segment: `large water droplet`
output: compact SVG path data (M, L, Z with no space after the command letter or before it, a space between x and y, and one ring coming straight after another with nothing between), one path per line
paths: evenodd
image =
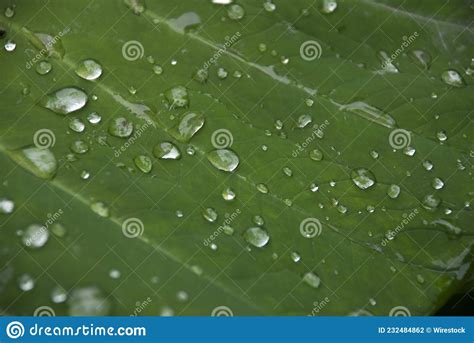
M245 240L250 244L251 244L256 247L261 248L265 246L269 242L270 238L268 232L264 229L260 227L253 227L246 230L243 235Z
M227 13L229 18L233 20L238 20L242 19L245 15L245 11L243 7L237 4L234 4L227 7Z
M112 120L111 124L109 125L108 132L113 136L121 138L127 138L133 133L134 127L133 123L129 121L125 118L124 117L120 117Z
M109 314L111 307L111 303L109 298L105 297L100 289L94 286L90 286L76 289L72 291L71 295L68 301L69 309L68 314L71 316L105 316Z
M432 187L437 190L442 189L444 187L444 183L443 180L437 177L435 177L432 182Z
M372 187L375 183L376 182L375 177L369 170L363 168L359 168L352 171L351 176L352 180L356 186L360 188L361 189L366 189Z
M228 149L219 149L209 152L207 155L209 162L215 167L220 170L224 171L231 172L235 170L239 164L239 159L237 155L232 151Z
M77 88L73 87L68 87L49 94L42 99L41 102L42 105L56 113L65 115L76 111L81 109L87 104L88 98L85 92Z
M177 146L170 142L163 142L158 144L154 147L153 152L154 156L160 159L170 159L175 160L180 158L181 154Z
M185 33L197 28L201 23L201 20L198 14L194 12L186 12L179 17L177 18L168 19L169 24L176 30L182 33Z
M75 70L75 73L80 77L86 80L95 80L99 78L102 74L103 70L100 64L94 60L90 59L87 59L79 63Z
M212 208L205 208L202 213L204 218L205 219L209 222L213 223L214 222L217 220L218 216L217 212Z

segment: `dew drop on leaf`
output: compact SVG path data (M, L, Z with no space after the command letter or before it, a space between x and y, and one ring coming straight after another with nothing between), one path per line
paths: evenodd
M86 104L88 100L88 97L85 92L77 88L73 87L68 87L59 90L55 92L49 94L42 99L41 104L45 107L51 110L56 113L65 115L74 112L83 108Z
M71 151L78 154L84 154L88 152L89 151L89 147L87 143L85 141L81 140L77 140L72 143L70 147Z
M464 87L465 83L462 77L457 71L453 70L445 70L441 75L442 80L448 85L456 87Z
M52 69L52 66L50 62L46 61L41 61L39 62L38 62L35 69L36 71L39 75L45 75L49 73Z
M75 73L80 77L86 80L95 80L99 78L102 74L103 70L102 71L102 66L96 61L91 59L87 59L82 61L78 64L78 65L75 70Z
M82 133L85 129L85 125L83 121L82 120L77 118L73 118L69 123L69 128L75 132L80 133Z
M15 205L13 201L7 198L0 198L0 214L9 214L13 212L15 207Z
M95 202L91 204L91 210L95 213L102 217L109 217L110 215L110 211L107 205L103 202L102 202L98 201L100 202Z
M318 149L313 149L310 153L309 155L312 160L317 161L321 161L323 158L323 152Z
M444 181L437 177L435 177L432 182L432 187L437 190L442 189L444 186Z
M164 95L168 102L171 109L175 108L188 107L189 105L189 98L187 89L183 86L176 86L165 91Z
M243 236L246 241L250 244L256 247L261 248L268 244L270 237L267 231L264 229L260 227L251 227L245 231Z
M397 185L393 184L391 185L390 185L388 189L387 194L390 198L394 199L398 198L398 197L400 193L400 187Z
M205 122L205 118L202 114L193 112L189 112L184 114L178 125L171 133L175 138L181 142L188 142L203 126Z
M35 280L33 279L31 275L27 274L22 274L18 279L18 286L21 290L25 292L30 291L34 288L35 284Z
M318 288L320 285L320 281L321 283L319 276L318 276L312 272L308 272L304 274L303 279L304 282L313 288Z
M236 195L232 188L228 187L223 190L222 195L223 199L227 201L230 201L235 199Z
M24 168L29 171L36 176L45 179L50 179L54 177L56 173L58 165L55 155L48 149L42 149L34 147L29 147L18 151L14 151L11 156L14 161Z
M134 127L133 123L129 121L125 118L124 117L120 117L112 120L111 124L109 125L108 132L113 136L121 138L127 138L133 133Z
M232 150L226 149L219 149L209 152L207 155L209 162L216 168L223 171L231 172L235 170L239 164L239 157Z
M150 157L143 155L138 155L134 160L135 165L138 169L144 173L150 173L152 169L153 164L152 163L152 159L151 161Z
M229 18L233 20L238 20L242 19L245 15L245 11L243 7L237 4L233 4L227 7L227 13Z
M22 238L22 242L24 246L36 249L43 247L47 243L49 236L49 231L44 226L37 224L29 225L23 234Z
M207 208L203 210L202 214L205 220L212 223L216 221L218 217L218 215L214 208Z
M362 189L366 189L372 187L375 183L376 182L375 177L369 170L363 168L359 168L352 171L351 175L353 183L359 188Z
M153 152L154 156L160 159L167 159L176 160L180 158L181 154L177 146L170 142L161 142L154 147Z
M87 287L83 287L75 289L71 292L70 298L68 300L68 314L71 316L105 316L109 314L111 307L111 303L110 298L106 297L100 289L94 286Z

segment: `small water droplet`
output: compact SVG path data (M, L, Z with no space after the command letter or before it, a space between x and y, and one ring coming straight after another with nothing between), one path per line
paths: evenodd
M371 157L374 159L378 159L379 155L379 153L377 151L373 150L370 152Z
M320 281L321 283L319 276L318 276L312 272L308 272L303 275L303 281L307 284L313 288L318 288L320 285Z
M404 148L403 151L404 154L411 157L415 155L416 151L416 149L410 146L408 146Z
M270 239L268 232L264 229L260 227L254 227L247 229L244 233L244 239L250 244L256 247L261 248L267 245Z
M69 128L75 132L80 133L82 133L85 129L85 125L83 121L81 119L77 118L73 118L69 123Z
M79 63L75 70L75 73L80 77L86 80L95 80L99 78L102 74L103 70L102 71L102 67L97 61L90 59L86 59Z
M170 142L163 142L158 144L154 147L153 152L154 156L160 159L170 159L175 160L180 158L181 154L177 146Z
M90 172L86 171L88 170L83 170L80 175L80 177L84 180L86 180L90 178Z
M5 8L4 14L6 18L12 18L15 14L14 8L11 6Z
M18 279L18 286L21 290L25 292L30 291L34 288L35 284L35 280L33 279L31 275L24 273L26 274L22 274Z
M445 142L447 139L448 138L446 132L442 130L442 131L437 132L436 137L437 135L437 139L441 142Z
M435 196L431 194L430 194L426 196L425 196L422 203L423 203L423 207L424 207L429 210L434 210L438 207L441 202L441 200Z
M205 219L209 222L213 223L214 222L217 220L218 216L217 212L212 208L207 208L203 210L202 214L204 218Z
M222 79L226 79L228 75L228 73L224 68L220 67L219 69L218 67L217 74L218 78Z
M255 215L253 218L253 222L258 226L263 226L265 222L264 221L263 217L259 215Z
M71 151L78 154L84 154L88 152L89 151L89 147L87 143L85 141L81 140L77 140L72 143L70 147Z
M319 190L319 186L315 183L312 183L310 186L311 193L312 192L317 192Z
M188 107L189 105L189 98L188 93L186 87L182 86L177 86L167 90L164 94L169 104L171 109L178 107Z
M94 125L100 123L101 119L102 120L101 116L97 113L95 112L91 112L87 117L88 122Z
M301 260L301 256L296 251L292 251L294 252L291 252L290 256L293 262L297 263L298 262Z
M110 299L104 295L102 291L98 288L94 286L90 286L74 289L71 293L71 295L68 301L69 308L68 313L71 316L105 316L109 314L112 305Z
M232 20L238 20L242 19L245 15L245 11L243 7L237 4L234 4L227 7L227 11L228 17Z
M16 48L16 43L14 41L10 40L5 43L4 48L7 52L13 52Z
M457 71L453 70L445 70L441 75L442 80L447 84L451 86L458 87L464 87L465 83L462 77Z
M317 161L321 161L323 158L323 152L318 149L313 149L310 153L309 155L312 160Z
M362 168L357 169L353 170L351 174L352 180L357 187L361 189L366 189L372 187L375 183L376 182L375 177L369 170Z
M423 68L428 69L429 68L431 63L431 59L430 55L426 52L422 50L413 50L410 55L413 61Z
M54 287L52 291L50 296L53 303L62 303L66 301L67 299L67 291L62 287L58 285L59 286Z
M292 172L291 168L287 167L284 167L283 170L284 174L289 177L291 177L293 174L293 170Z
M43 247L47 243L49 236L49 232L45 227L38 224L29 225L23 234L22 238L22 242L25 246L36 249Z
M199 81L197 82L203 83L207 82L209 75L208 70L203 68L199 69L198 69L193 76L194 80Z
M119 117L112 120L111 124L109 125L108 132L113 136L121 138L127 138L133 133L134 127L133 123L123 117Z
M437 190L442 189L444 186L444 181L437 177L435 177L432 182L432 187Z
M400 193L400 187L397 185L393 184L391 185L390 185L388 189L387 194L390 198L394 199L398 198L398 197Z
M0 198L0 214L9 214L13 212L14 211L15 205L13 201L9 199L5 198Z
M50 62L46 61L39 61L41 62L37 63L35 70L40 75L45 75L49 73L52 69L52 66Z
M433 165L431 161L427 160L424 160L422 164L424 168L428 171L432 170L433 169Z
M203 126L205 122L205 118L202 114L193 112L189 112L184 114L180 122L177 126L171 133L175 138L181 142L188 142Z
M143 155L138 155L134 160L135 165L138 169L144 173L150 173L152 169L153 164L151 158L147 156Z
M264 9L268 12L272 12L275 11L276 7L276 5L270 0L266 0L263 4Z
M223 199L227 201L231 201L235 199L236 195L232 188L228 187L223 190L222 195Z
M268 187L264 184L263 183L259 183L258 185L257 183L257 190L260 192L264 194L267 194L269 191Z
M303 128L310 124L312 121L311 115L305 114L303 115L302 115L298 118L297 125L299 128Z
M161 75L163 73L163 69L162 66L157 64L158 65L154 65L152 69L153 69L153 72L157 75Z
M95 202L91 204L91 210L97 214L102 217L109 217L110 215L110 211L107 205L103 202L102 202L98 201L100 202Z
M121 274L119 270L115 269L113 269L109 271L109 275L112 279L116 279L120 278Z

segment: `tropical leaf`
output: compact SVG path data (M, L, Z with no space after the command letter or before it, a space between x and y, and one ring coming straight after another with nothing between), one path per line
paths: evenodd
M464 289L471 276L473 234L471 201L473 193L472 171L473 47L472 10L467 1L292 1L242 1L228 5L202 1L61 1L18 0L2 2L5 14L0 23L4 48L0 53L1 240L0 307L8 314L29 315L43 306L59 315L97 314L196 315L263 315L432 314L453 294Z

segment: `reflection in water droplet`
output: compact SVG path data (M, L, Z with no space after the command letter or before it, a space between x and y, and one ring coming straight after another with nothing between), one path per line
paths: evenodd
M209 152L207 155L209 162L215 167L220 170L224 171L231 172L235 170L239 164L239 159L237 155L231 150L227 149L219 149Z
M160 159L170 159L175 160L180 158L181 154L177 146L170 142L163 142L158 144L154 147L153 152L154 156Z
M103 70L102 71L102 66L97 62L94 60L90 59L86 59L79 63L75 70L75 73L80 77L86 80L95 80L99 78L102 74Z
M265 229L264 229L260 227L253 227L246 230L243 235L245 240L250 244L256 247L261 248L265 246L266 246L270 239L270 237Z
M41 102L42 105L56 113L65 115L81 109L86 105L88 98L85 92L77 88L72 87L68 87L49 94L42 99Z
M372 187L375 183L375 176L368 170L363 168L359 168L352 171L351 176L353 181L355 185L361 189L366 189Z

